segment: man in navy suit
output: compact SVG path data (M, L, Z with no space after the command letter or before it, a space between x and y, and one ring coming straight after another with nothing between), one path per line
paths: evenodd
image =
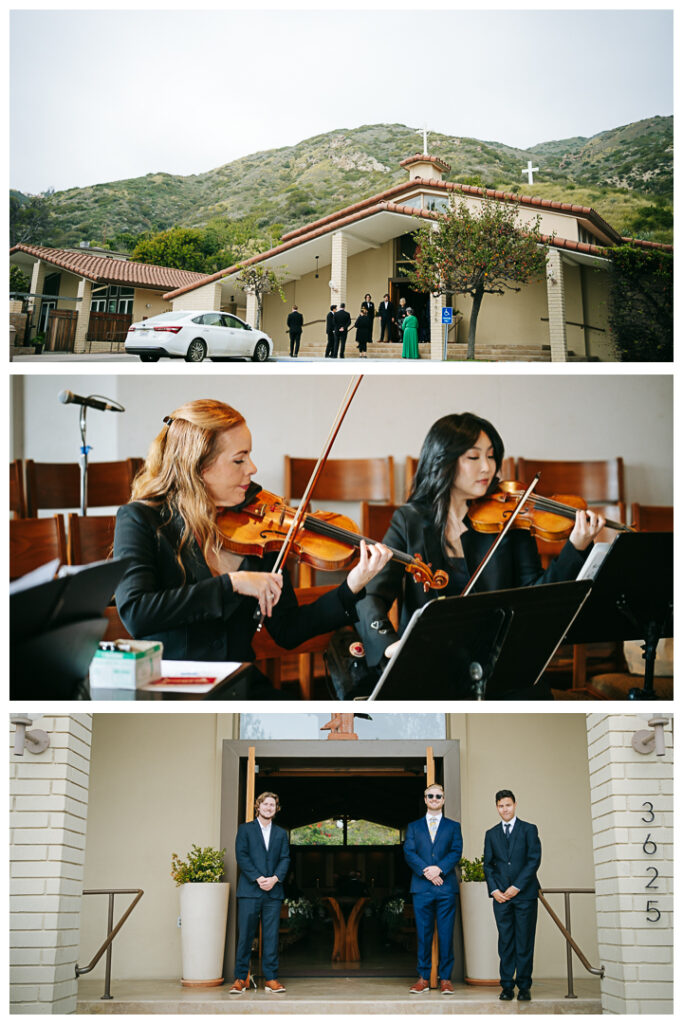
M262 958L266 992L278 994L285 992L285 987L277 979L280 911L284 894L283 881L286 877L290 862L288 838L286 831L273 823L274 816L280 808L277 794L266 792L258 797L255 804L256 819L239 826L235 844L235 854L240 873L237 889L238 913L238 940L235 964L235 981L229 993L240 994L246 990L251 949L260 918L262 925Z
M539 886L537 873L541 860L541 847L537 827L516 817L516 800L511 790L500 790L494 799L502 822L486 832L484 852L484 871L493 907L499 937L498 948L500 960L501 1000L511 1000L514 996L515 980L518 988L518 1000L530 1001Z
M442 785L433 784L425 790L426 815L408 826L404 846L404 856L412 872L411 886L418 944L418 979L410 989L410 993L419 994L429 990L433 932L436 923L439 942L439 974L442 994L452 994L454 990L451 980L454 960L453 945L453 933L457 906L458 884L455 868L461 857L463 844L460 824L444 816L443 811L445 794Z

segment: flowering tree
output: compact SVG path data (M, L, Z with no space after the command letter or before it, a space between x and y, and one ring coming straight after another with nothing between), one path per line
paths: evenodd
M256 265L251 266L242 266L235 280L238 285L246 292L251 292L255 294L257 303L257 322L253 326L258 330L261 324L264 294L276 291L284 303L285 297L283 288L284 278L282 272Z
M540 233L540 218L522 229L517 222L517 212L514 208L491 201L483 201L480 212L473 212L466 203L452 203L448 211L439 218L437 229L430 225L423 225L416 233L417 249L409 279L417 290L430 292L435 295L452 294L469 294L472 298L468 340L467 359L474 359L477 321L484 294L505 294L507 290L518 291L530 280L545 276L547 248Z

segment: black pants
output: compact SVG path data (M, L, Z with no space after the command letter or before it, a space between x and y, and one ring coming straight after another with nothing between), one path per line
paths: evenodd
M335 332L335 349L334 356L340 358L345 358L345 347L347 335L347 329Z
M500 980L502 988L513 989L515 981L519 990L527 990L531 989L535 937L538 905L537 899L521 899L517 896L508 902L500 903L493 900L493 907L498 933L498 951L500 959Z
M384 335L386 330L387 337L387 341L391 342L391 322L390 318L381 320L380 343L384 341Z
M336 349L335 340L335 331L327 331L327 343L325 353L325 358L333 358L335 355L335 347Z
M301 336L301 331L298 332L290 331L290 357L295 357L298 355Z

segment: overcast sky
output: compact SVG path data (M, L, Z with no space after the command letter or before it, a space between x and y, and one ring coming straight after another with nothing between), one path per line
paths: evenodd
M635 120L672 113L672 13L629 10L587 11L484 11L404 10L330 11L15 11L11 16L11 186L29 193L82 186L163 171L183 175L204 172L250 153L294 144L323 132L375 123L399 123L456 136L470 136L523 148L548 140L591 135Z

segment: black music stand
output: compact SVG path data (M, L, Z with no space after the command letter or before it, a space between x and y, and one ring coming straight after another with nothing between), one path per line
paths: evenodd
M654 670L658 640L673 635L673 533L620 533L612 544L595 576L590 596L569 629L566 639L568 643L585 643L597 641L643 640L645 667L643 686L631 688L628 695L631 700L657 699L654 687Z
M24 589L17 580L10 595L10 698L21 700L88 699L89 695L85 681L99 641L106 631L108 620L102 615L128 563L128 559L109 559L79 569L75 572Z
M435 599L414 613L397 649L367 700L480 700L509 699L513 693L536 684L591 590L591 581L567 582L456 597Z

